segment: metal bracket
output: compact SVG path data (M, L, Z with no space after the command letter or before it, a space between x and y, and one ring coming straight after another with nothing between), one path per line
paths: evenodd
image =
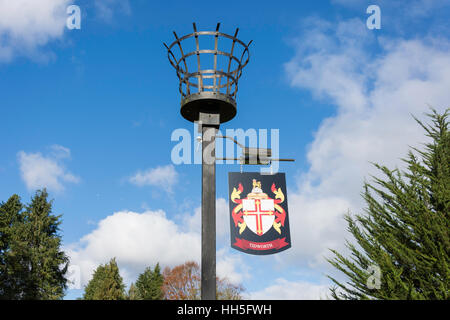
M242 149L242 156L239 158L216 158L216 160L228 160L239 161L241 165L241 172L242 170L242 165L271 165L272 161L283 161L294 162L296 159L291 159L271 158L272 153L270 148L256 148L246 147L240 143L234 138L229 136L217 135L216 138L220 138L232 140L236 144Z
M214 127L218 129L220 125L220 114L214 113L206 113L200 112L199 114L199 118L197 122L198 126L198 132L202 134L202 128L203 126L210 127Z

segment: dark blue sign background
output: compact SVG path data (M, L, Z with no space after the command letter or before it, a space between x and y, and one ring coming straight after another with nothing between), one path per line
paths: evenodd
M279 173L272 175L262 175L257 172L229 172L229 194L231 247L235 249L249 254L262 255L272 254L283 251L291 247L291 240L289 227L288 204L285 174ZM243 205L243 200L250 199L261 199L257 197L264 198L266 202L271 203L272 198L274 202L274 225L262 234L258 234L250 229L244 222L245 215ZM240 229L244 225L242 233L240 233ZM251 217L257 219L257 215Z

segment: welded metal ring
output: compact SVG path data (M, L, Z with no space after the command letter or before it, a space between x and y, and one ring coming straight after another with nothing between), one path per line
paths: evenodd
M190 34L180 37L173 31L176 40L168 46L164 44L168 51L168 58L171 65L175 68L179 82L179 91L181 95L181 113L187 119L193 122L202 108L209 112L218 112L221 116L221 123L230 120L236 113L236 104L235 100L238 89L238 81L242 74L242 70L248 63L250 58L249 47L252 41L247 44L237 38L238 28L233 36L218 31L221 24L217 24L216 31L198 31L194 22L194 32ZM203 36L214 36L214 48L200 48L199 38ZM223 38L232 40L229 52L218 50L218 42ZM183 48L184 41L191 38L195 38L195 49L184 52ZM212 56L214 60L212 68L210 67L206 68L202 69L202 59L204 60L207 55ZM240 46L241 53L240 57L236 56L236 45ZM177 58L173 51L174 47L179 49L179 58ZM221 56L225 58L220 60L222 63L218 65L218 57ZM212 107L214 100L217 100L215 109ZM194 61L195 57L197 61L192 64L187 63L191 61ZM192 68L195 70L189 70L188 65Z

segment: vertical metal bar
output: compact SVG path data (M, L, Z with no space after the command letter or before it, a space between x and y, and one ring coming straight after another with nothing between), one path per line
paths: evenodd
M220 92L221 88L221 80L223 75L221 73L218 80L218 84L217 91ZM220 72L223 72L223 69L220 69Z
M232 59L234 48L237 38L236 39L239 29L240 28L237 28L233 37L233 40L230 52L228 67L227 74L231 73L230 72L231 65L232 61ZM226 94L229 94L230 92L229 77L227 80L227 89Z
M215 50L214 57L214 65L213 69L214 69L213 87L213 91L216 92L221 91L219 90L221 89L216 87L217 75L217 61L218 43L218 33L220 25L220 23L218 23L216 29L215 39L214 50Z
M183 79L186 84L187 88L187 90L186 94L190 96L190 92L189 79L185 79L186 74L190 73L189 72L183 51L181 44L181 42L178 37L175 31L173 31L173 33L177 41L177 43L179 47L181 56L179 61L176 61L178 66L180 61L182 60L185 66L185 72L183 75ZM181 80L180 82L180 88L181 86ZM180 70L177 70L177 74L179 71ZM182 89L181 92L183 95Z
M203 92L203 76L201 72L200 55L199 50L199 42L197 30L196 25L197 24L193 23L194 33L196 45L196 51L198 67L199 76L198 77L198 92Z
M248 44L247 46L242 53L241 57L239 61L239 65L238 67L233 74L236 82L235 83L235 90L233 96L233 98L235 98L237 94L238 88L238 80L242 74L242 60L246 52L249 56L248 46L249 47L253 40L251 40ZM238 73L239 71L239 75Z
M215 166L216 162L215 155L215 138L218 125L214 123L220 124L218 115L200 113L200 120L202 124L202 250L201 255L202 259L201 264L201 300L216 300L216 198ZM203 120L214 119L216 120L208 122Z

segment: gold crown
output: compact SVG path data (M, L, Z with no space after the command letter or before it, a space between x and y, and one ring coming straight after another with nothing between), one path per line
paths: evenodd
M256 180L257 179L253 179L253 188L256 188L257 187L261 189L261 182Z

